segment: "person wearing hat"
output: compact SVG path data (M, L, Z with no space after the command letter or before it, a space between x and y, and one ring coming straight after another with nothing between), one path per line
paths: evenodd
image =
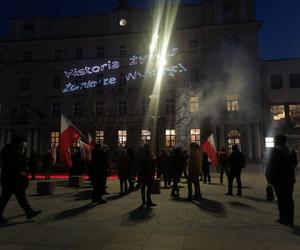
M29 204L26 197L26 190L28 186L28 180L25 171L26 166L22 152L24 140L19 136L13 136L11 143L7 144L2 150L1 155L2 166L1 177L2 191L0 199L0 224L4 224L8 222L7 220L3 218L3 213L6 206L12 194L15 195L19 204L25 212L27 219L30 219L39 214L42 210L33 210Z
M297 165L297 157L295 151L291 150L287 144L287 137L284 135L277 135L275 138L275 146L272 150L268 161L265 175L267 180L273 187L277 197L278 202L279 216L278 223L288 226L293 226L294 222L294 209L293 192L295 181L295 168Z

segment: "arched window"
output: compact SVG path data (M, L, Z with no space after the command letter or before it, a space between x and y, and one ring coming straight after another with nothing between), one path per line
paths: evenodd
M228 146L229 152L232 152L232 146L234 145L238 145L238 146L241 151L241 135L239 131L237 130L232 130L228 132L227 136Z

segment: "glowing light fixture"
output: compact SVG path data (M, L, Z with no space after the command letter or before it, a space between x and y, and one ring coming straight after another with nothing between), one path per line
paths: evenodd
M122 19L119 21L119 25L122 26L126 26L127 22L126 19Z

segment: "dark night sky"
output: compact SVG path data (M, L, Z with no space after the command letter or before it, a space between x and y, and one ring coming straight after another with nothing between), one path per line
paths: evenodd
M300 0L256 0L257 19L265 22L260 32L260 54L263 59L295 57L300 57ZM117 0L84 0L80 1L68 0L25 0L2 0L0 12L0 37L8 33L9 19L17 17L34 16L53 16L76 15L94 14L117 7ZM155 2L152 0L130 0L131 4L138 7L145 6L145 2ZM187 3L197 2L200 0L183 0Z

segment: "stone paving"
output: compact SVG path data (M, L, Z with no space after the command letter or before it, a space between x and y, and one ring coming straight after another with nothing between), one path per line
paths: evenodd
M174 200L170 196L170 189L162 189L160 195L153 195L153 200L159 206L151 208L140 208L141 201L139 190L124 196L118 196L119 184L117 180L108 182L108 202L103 205L90 204L90 187L87 182L83 187L75 188L68 187L66 181L58 181L57 186L53 195L43 196L36 195L36 183L32 182L28 191L28 198L34 208L43 210L42 214L32 221L27 221L22 211L18 206L14 197L10 202L5 212L5 217L9 219L9 224L0 227L0 250L17 249L137 249L223 249L263 250L292 249L300 249L300 179L298 175L294 193L295 207L295 229L291 229L274 222L278 215L276 202L267 202L265 198L265 180L262 171L251 171L255 166L247 166L242 178L244 188L242 197L224 195L227 191L227 187L219 185L217 174L212 174L212 184L201 184L203 199L198 202L188 202L181 199ZM182 182L180 186L180 196L184 198L187 194L186 183Z

